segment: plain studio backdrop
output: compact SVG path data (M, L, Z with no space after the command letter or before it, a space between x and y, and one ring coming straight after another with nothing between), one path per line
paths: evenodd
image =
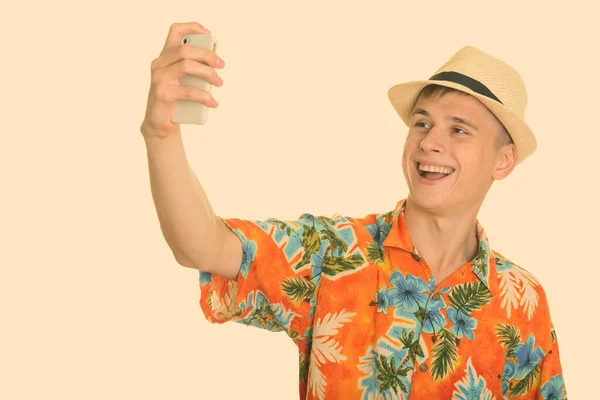
M582 399L595 392L597 357L598 204L599 100L597 42L600 32L590 1L570 1L559 6L544 2L392 2L256 1L62 2L3 2L0 8L2 138L1 155L0 399L298 399L298 353L288 336L234 323L209 324L200 311L198 271L178 265L162 236L151 195L145 146L139 128L144 116L150 80L150 63L160 52L172 22L199 21L217 35L226 67L219 71L225 85L213 89L220 106L210 110L206 126L182 126L188 157L218 216L251 219L294 219L305 213L361 217L369 213L390 211L408 192L401 168L402 147L408 130L387 99L387 90L396 83L428 77L462 46L472 45L509 63L521 73L530 96L525 118L537 136L539 149L504 180L494 183L478 215L494 249L535 274L547 292L560 346L566 386L570 397Z

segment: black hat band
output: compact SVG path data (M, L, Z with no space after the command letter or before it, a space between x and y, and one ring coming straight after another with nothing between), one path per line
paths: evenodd
M493 92L480 82L466 75L457 72L451 71L444 71L439 73L438 73L429 78L431 80L439 80L455 82L471 89L472 91L487 97L496 101L503 104L493 93Z

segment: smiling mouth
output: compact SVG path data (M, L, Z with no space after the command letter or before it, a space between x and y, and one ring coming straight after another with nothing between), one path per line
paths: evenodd
M414 163L415 167L417 172L419 176L425 179L432 181L444 179L446 177L451 175L456 171L454 170L449 174L425 171L419 169L420 163L416 162Z

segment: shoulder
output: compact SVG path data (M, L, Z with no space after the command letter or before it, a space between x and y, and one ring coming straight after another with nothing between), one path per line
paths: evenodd
M390 230L392 222L392 211L382 213L372 213L359 217L345 217L349 223L353 224L357 232L361 232L369 235L364 237L365 239L374 241L380 245L384 241Z
M327 230L341 231L350 229L357 231L366 230L374 237L377 233L378 229L377 228L382 220L381 215L383 214L375 214L375 213L360 217L345 216L339 213L336 213L330 216L324 215L317 215L309 213L304 213L295 221L298 223L305 226L314 227L316 231L321 232Z
M310 232L320 232L327 227L335 227L345 217L331 217L323 215L318 215L306 212L294 219L287 219L275 217L270 217L262 220L218 217L233 230L242 230L246 231L255 230L259 230L266 233L279 234L284 233L288 235L301 235Z
M336 240L342 240L349 246L356 246L360 247L371 241L377 237L379 231L377 223L377 214L370 214L365 217L358 218L335 213L331 217L325 216L315 216L307 214L303 214L301 218L304 220L310 218L314 220L314 226L323 239Z
M491 250L496 262L496 269L499 289L498 294L501 299L501 307L505 309L508 322L517 324L523 326L528 326L534 330L549 331L553 329L546 290L541 282L529 269L522 266L505 257L496 251Z
M512 288L518 289L525 301L529 298L532 302L536 298L546 300L546 293L541 282L531 270L507 258L497 251L491 250L496 262L496 271L500 288L503 293L508 291Z
M498 251L492 250L492 253L495 259L496 265L497 277L506 279L510 278L511 279L522 288L527 287L535 288L543 292L543 288L537 277L528 269L519 264L518 264L499 253ZM504 282L506 285L508 282Z

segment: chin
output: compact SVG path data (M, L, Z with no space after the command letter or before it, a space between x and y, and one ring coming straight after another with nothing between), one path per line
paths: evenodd
M451 203L450 198L451 197L449 193L435 193L427 192L417 189L418 190L411 191L409 195L411 202L416 205L420 208L431 210L443 208L447 207Z
M409 189L409 201L417 205L421 208L432 210L447 207L452 201L453 193L456 191L455 182L446 182L436 187L438 185L429 185L418 182L419 177L415 174L405 174L407 185Z

